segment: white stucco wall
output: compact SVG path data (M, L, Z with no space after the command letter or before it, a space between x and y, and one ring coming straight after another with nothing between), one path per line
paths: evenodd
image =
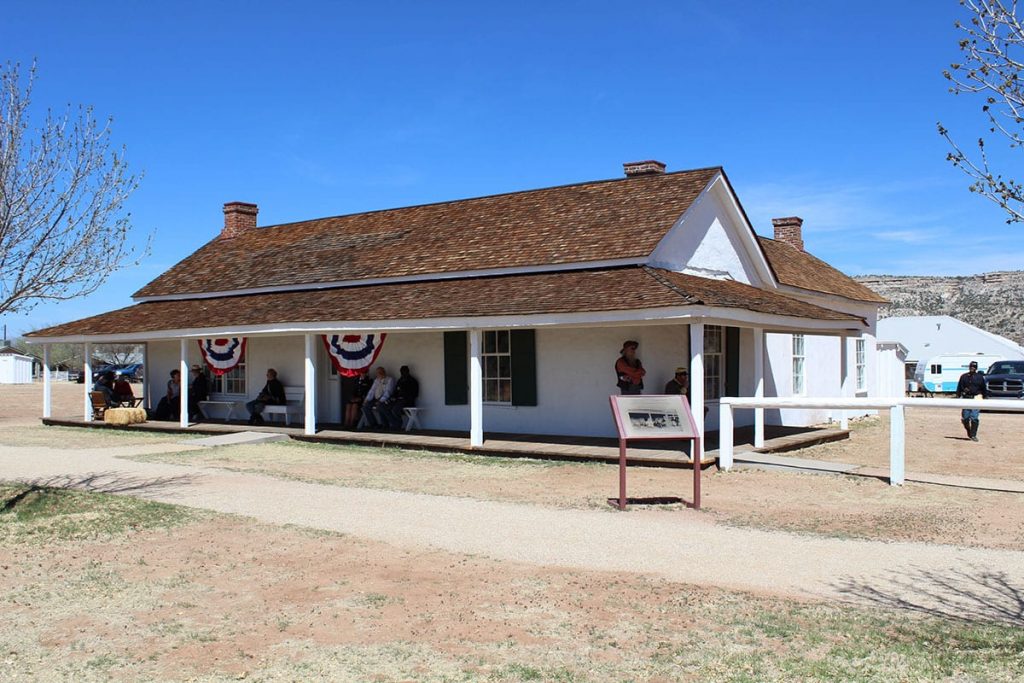
M0 354L0 384L28 384L33 382L32 372L33 362L32 357L12 354Z
M728 199L724 184L716 184L698 199L665 236L647 261L650 266L711 278L727 278L757 286L761 282L741 236L749 233L748 227L737 225L737 219L725 204Z

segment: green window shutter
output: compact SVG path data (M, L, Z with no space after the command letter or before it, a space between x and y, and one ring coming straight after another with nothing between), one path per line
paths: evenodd
M531 329L524 330L510 330L512 405L519 406L537 406L537 387L536 364L535 331Z
M733 397L739 396L740 362L740 345L739 328L733 327L726 327L725 352L725 395Z
M463 331L444 332L444 371L445 405L468 405L468 333Z

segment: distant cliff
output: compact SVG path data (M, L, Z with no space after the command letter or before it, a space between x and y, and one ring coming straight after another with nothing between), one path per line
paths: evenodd
M881 308L881 317L898 317L922 315L950 315L985 330L1011 339L1020 344L1024 344L1024 271L1004 271L971 276L944 277L873 275L859 276L855 279L891 301L891 305Z

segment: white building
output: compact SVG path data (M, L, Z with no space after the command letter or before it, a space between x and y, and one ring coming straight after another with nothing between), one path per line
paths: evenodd
M717 427L719 396L872 396L876 386L875 323L883 298L803 250L800 218L775 219L775 240L757 236L721 167L669 173L657 161L626 164L624 178L257 228L255 204L225 203L223 229L201 248L135 294L135 306L31 333L34 342L137 342L146 344L147 396L158 398L170 370L203 362L199 339L246 339L243 362L214 381L214 398L241 403L258 393L266 367L274 367L285 385L303 388L306 431L341 422L345 385L329 359L322 336L388 334L376 362L394 372L407 364L420 382L424 427L468 431L472 445L482 444L485 432L610 436L616 434L607 396L617 392L613 367L625 339L636 340L647 372L645 393L659 393L678 365L690 367L692 402L708 406L707 429ZM813 424L830 418L828 411L744 412L736 416L739 423ZM698 427L704 428L704 412L697 410Z
M11 347L2 347L0 351L0 384L29 384L33 382L33 367L35 360L32 356L24 354Z
M916 368L919 363L925 363L938 356L962 354L981 354L1001 357L1010 360L1024 359L1024 348L1009 339L986 331L950 316L917 316L884 318L878 321L878 339L898 341L907 348L906 366Z

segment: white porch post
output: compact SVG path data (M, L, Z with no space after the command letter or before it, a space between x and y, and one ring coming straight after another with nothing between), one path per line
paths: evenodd
M190 374L188 364L188 340L184 338L180 340L180 361L179 365L180 379L180 409L179 426L184 429L188 427L189 423L189 411L188 394Z
M92 370L91 359L92 347L90 343L85 343L83 353L84 353L83 376L84 398L84 420L91 423L93 414L90 394L92 386Z
M305 353L304 402L305 410L304 433L308 435L316 434L316 383L315 360L315 335L306 333L305 338Z
M470 345L470 447L479 447L483 445L483 426L482 422L483 404L481 347L482 332L478 329L471 329L469 333Z
M43 418L51 418L51 387L50 364L50 344L43 344L43 409L42 414Z
M704 323L690 323L690 351L691 355L690 364L690 386L691 408L701 442L703 452L705 435L704 424L704 373L703 362L704 340ZM694 453L694 463L699 462L700 453Z
M150 381L150 370L148 341L143 344L143 384L142 388L144 401L143 406L151 410L155 410L155 406L151 400L150 391L151 382Z
M839 338L840 342L840 374L841 386L840 395L844 398L852 397L849 367L848 338L845 334L841 334ZM840 428L845 430L849 428L848 411L844 409L840 411Z
M760 328L753 328L753 356L754 398L763 398L765 386L764 377L764 330ZM764 448L765 432L764 408L754 408L754 448Z

